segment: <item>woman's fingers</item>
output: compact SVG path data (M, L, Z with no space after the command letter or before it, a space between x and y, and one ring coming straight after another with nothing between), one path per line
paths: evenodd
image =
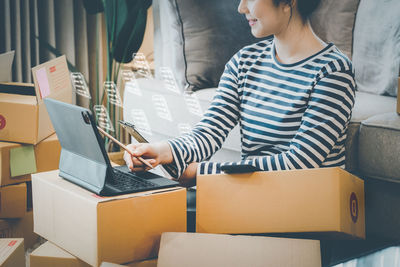
M134 172L141 171L146 171L150 169L150 168L141 162L137 157L141 157L144 159L154 167L157 165L157 160L153 157L156 155L153 155L151 147L149 144L131 144L127 146L127 147L130 152L131 153L129 153L125 151L124 156L125 161L129 169Z

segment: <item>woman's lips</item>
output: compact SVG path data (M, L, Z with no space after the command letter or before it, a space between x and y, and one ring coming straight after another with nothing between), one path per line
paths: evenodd
M257 19L249 19L248 21L250 26L254 26L257 21Z

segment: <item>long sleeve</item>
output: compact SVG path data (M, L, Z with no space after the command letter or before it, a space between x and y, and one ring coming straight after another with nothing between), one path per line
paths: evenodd
M216 93L210 106L203 116L202 120L196 124L190 133L189 133L168 141L172 152L174 161L172 164L177 170L177 177L180 177L189 163L203 161L208 159L217 151L221 148L223 143L231 130L237 124L239 117L238 77L238 64L239 56L235 55L226 65L223 73Z
M354 76L352 70L348 70L337 71L327 74L317 82L311 91L306 109L301 119L301 123L299 128L289 144L289 149L273 155L263 156L253 156L241 161L235 162L213 163L215 162L202 162L198 169L198 174L220 173L220 166L227 164L240 164L244 163L252 165L266 171L273 170L279 170L298 169L322 167L329 161L329 165L344 166L344 153L337 153L343 156L328 158L332 150L338 149L344 151L344 141L346 137L346 132L351 116L352 108L354 104L355 90Z
M197 174L208 174L219 173L221 165L246 163L266 171L338 166L345 167L345 144L347 129L351 117L355 94L354 71L350 60L331 43L319 52L301 61L291 64L281 64L275 57L274 42L266 40L243 48L229 61L222 76L217 93L210 107L202 119L189 134L168 141L173 153L174 161L171 165L178 169L178 178L190 162L200 162ZM240 123L242 160L234 162L209 162L210 157L221 147L229 132L238 123Z

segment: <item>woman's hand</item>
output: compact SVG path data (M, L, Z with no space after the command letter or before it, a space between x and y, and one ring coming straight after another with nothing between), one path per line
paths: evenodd
M160 164L166 164L171 163L173 159L172 157L172 153L168 144L164 142L162 143L145 143L131 144L126 147L131 151L132 155L125 151L124 155L124 159L129 169L134 172L145 171L149 170L149 168L136 158L141 157L144 159L154 167Z
M198 163L196 162L194 163L190 163L182 175L179 179L180 186L181 185L185 187L191 187L196 185L196 180Z

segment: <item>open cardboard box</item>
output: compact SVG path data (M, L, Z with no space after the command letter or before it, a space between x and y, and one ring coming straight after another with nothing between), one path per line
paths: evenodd
M62 56L37 66L32 69L34 84L12 83L0 83L0 140L14 142L32 144L36 144L53 133L55 133L43 101L43 97L50 97L68 103L72 103L72 86L65 56Z
M197 177L196 210L196 231L206 233L252 234L257 233L280 234L295 233L307 234L312 237L329 238L365 238L364 181L357 177L338 167L316 169L261 172L238 174L201 175Z
M58 171L32 174L33 205L34 215L34 231L41 236L82 260L94 266L99 266L101 262L123 263L153 258L157 256L161 234L167 231L186 231L186 189L179 187L156 190L110 197L101 197L63 179L58 176Z

